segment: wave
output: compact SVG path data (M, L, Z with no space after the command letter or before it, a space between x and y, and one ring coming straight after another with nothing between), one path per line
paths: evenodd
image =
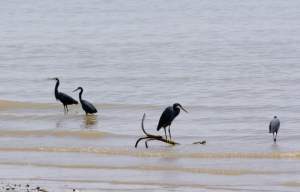
M300 182L298 181L289 181L291 182L287 182L283 183L284 186L293 187L300 187Z
M83 139L97 139L102 138L108 135L110 134L106 132L101 132L93 130L81 130L77 131L59 130L37 130L31 131L25 130L27 131L13 130L1 130L0 133L0 137L18 137L22 138L27 137L59 137L57 138L73 137Z
M170 188L180 188L178 189L186 188L190 190L194 189L203 191L203 189L207 191L207 190L212 191L248 191L270 191L268 190L261 190L258 185L236 185L232 184L220 185L202 184L186 182L182 181L183 182L173 182L167 179L159 181L150 181L144 180L146 181L136 180L122 180L113 178L107 179L76 179L68 178L58 179L51 177L43 176L45 177L14 178L0 178L1 181L7 181L11 182L11 180L25 183L28 183L28 180L37 182L50 183L54 182L55 183L74 183L83 185L81 188L83 191L144 191L159 191L161 190L150 190L144 187L150 187L154 188L158 187L164 189L163 192ZM84 184L98 184L98 187L94 187L90 190L85 187L84 188ZM116 190L110 188L106 188L107 184L113 185ZM249 190L245 189L246 186L251 187ZM260 189L252 189L255 187ZM273 191L279 191L277 190L272 190Z
M62 106L59 102L55 103L40 103L28 102L16 101L4 100L0 100L0 110L13 109L50 109L59 107L63 107ZM161 109L161 106L157 105L137 104L130 104L112 103L96 103L95 105L100 108L112 108L110 109L118 108L122 108L141 109L145 109L143 108L150 109Z
M45 108L54 107L54 105L53 104L45 103L38 103L26 102L12 101L4 100L0 100L0 110L7 109L20 109L27 108L32 109L37 108L35 109L41 108Z
M253 105L222 105L218 106L211 104L213 105L185 105L183 104L185 108L194 110L208 110L228 111L226 110L234 111L249 110L276 109L280 108L282 110L299 110L299 106L294 106L260 105L259 106ZM23 101L0 100L0 110L9 109L50 109L54 108L61 107L61 104L59 102L55 103L39 103ZM156 110L161 110L166 107L166 105L152 104L136 104L114 103L95 103L95 105L99 108L109 108L113 109L115 108L120 109L125 108L133 109Z
M56 147L1 147L0 150L2 152L37 152L70 153L86 153L102 155L115 156L127 156L147 158L181 158L204 159L296 159L296 160L300 159L300 151L288 152L220 152L222 153L214 152L194 152L196 153L188 152L176 152L161 150L155 150L149 151L133 149L125 148L121 148L103 147L99 148L93 147L62 147L58 146Z
M42 167L53 168L76 169L91 169L96 170L94 169L107 170L122 170L145 171L160 171L179 172L199 174L225 175L231 176L244 175L252 174L259 175L263 175L280 174L283 172L277 171L262 171L258 170L240 169L229 169L207 168L202 168L174 166L164 166L166 165L160 166L147 165L117 166L104 165L88 164L56 164L46 163L30 162L32 163L24 162L12 162L0 161L1 166L2 165L25 166L31 165L29 166Z

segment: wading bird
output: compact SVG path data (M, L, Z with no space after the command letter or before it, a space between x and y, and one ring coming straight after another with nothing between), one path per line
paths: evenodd
M158 131L162 128L164 128L165 136L167 140L166 127L168 127L168 130L170 139L171 141L171 137L170 128L172 122L180 112L180 108L181 109L187 113L187 111L178 103L176 103L171 106L167 107L163 112L161 116L157 127L157 131Z
M97 109L89 102L87 101L82 99L83 88L81 87L79 87L72 92L74 92L78 90L80 90L79 97L80 102L82 106L82 109L85 111L86 115L90 114L97 113Z
M269 125L269 133L272 133L273 134L273 138L274 142L276 142L277 134L279 130L280 126L280 120L276 117L278 116L274 116L274 117L271 121ZM276 134L274 138L274 136L275 132Z
M78 104L78 101L77 101L70 96L64 93L58 91L58 87L60 84L60 82L58 78L51 78L51 80L56 80L55 91L55 96L56 100L58 100L63 104L64 108L64 112L68 112L68 105L77 104Z

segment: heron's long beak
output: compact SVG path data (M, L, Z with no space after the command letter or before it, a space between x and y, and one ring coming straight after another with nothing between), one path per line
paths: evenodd
M180 107L181 109L187 113L189 112L181 106Z
M47 78L47 80L56 80L56 78Z
M73 92L74 92L80 89L78 88L72 91Z

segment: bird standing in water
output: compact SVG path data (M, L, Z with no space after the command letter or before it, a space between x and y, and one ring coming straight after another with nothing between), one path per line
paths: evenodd
M157 127L157 131L158 131L162 128L164 128L165 136L167 140L166 127L168 127L168 130L170 139L171 141L171 138L170 127L173 120L177 117L180 112L180 108L181 109L187 113L187 111L178 103L174 103L173 106L170 106L166 108L163 112L161 116Z
M86 113L86 115L90 114L97 113L97 109L95 108L93 104L87 101L82 99L83 88L81 87L79 87L72 92L74 92L78 90L80 90L79 97L80 102L82 106L82 108Z
M70 96L64 93L58 91L58 88L60 84L60 82L58 78L51 78L51 80L56 80L55 91L55 96L56 100L58 100L62 103L64 107L64 111L65 113L68 112L68 105L77 104L78 104L78 101L77 101Z
M279 130L280 126L280 120L276 117L278 116L274 116L274 117L271 121L269 125L269 133L272 133L273 135L273 139L275 143L277 139L277 134ZM275 134L276 132L276 136Z

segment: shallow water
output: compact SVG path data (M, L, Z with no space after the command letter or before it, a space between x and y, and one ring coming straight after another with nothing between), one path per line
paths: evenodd
M300 71L300 28L298 24L300 3L296 0L282 1L277 0L251 1L188 0L102 1L87 0L41 1L31 0L24 2L14 0L0 2L0 72L0 153L1 181L31 182L46 186L54 191L70 191L73 187L86 191L183 191L299 191L300 170L299 165L300 153L298 128L300 107L299 99ZM134 145L137 138L142 135L140 123L143 113L147 114L145 126L149 132L156 133L155 128L162 110L173 102L180 102L190 113L180 113L172 126L172 135L181 145L172 147L152 141L148 150L142 142L136 150ZM80 85L85 89L83 97L95 104L99 112L96 116L86 118L79 106L71 106L69 115L64 115L62 106L54 100L54 82L47 79L56 76L61 78L60 90L77 98L71 91ZM277 145L272 143L272 136L268 134L268 124L273 115L280 116L281 126ZM194 141L207 140L207 145L191 145Z
M61 105L44 103L38 104L1 101L3 107L6 102L6 107L0 109L0 151L1 155L0 162L1 170L0 177L3 182L32 183L54 191L70 191L74 188L84 191L130 191L134 190L165 191L180 191L184 190L197 191L298 191L299 187L300 171L298 164L300 160L300 149L298 143L299 135L291 134L286 131L280 132L278 144L272 144L271 136L266 133L266 126L248 131L241 125L241 129L221 129L211 122L211 130L204 129L201 120L196 120L192 113L180 116L172 127L174 138L180 145L172 147L153 141L149 143L150 148L146 149L142 141L136 150L134 145L137 138L143 134L140 128L140 122L142 111L146 109L149 115L154 114L152 118L146 119L145 124L146 130L155 134L154 127L157 120L153 117L160 112L159 107L143 105L139 106L99 105L103 110L96 116L85 117L79 106L72 107L69 114L64 116ZM207 145L193 145L192 142L206 140ZM190 105L189 110L196 114L201 113ZM228 126L234 122L223 123ZM120 114L126 114L125 118ZM198 124L198 129L194 124Z

